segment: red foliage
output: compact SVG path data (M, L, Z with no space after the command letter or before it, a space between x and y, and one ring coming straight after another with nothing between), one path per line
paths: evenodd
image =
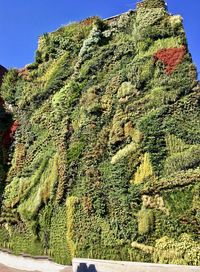
M19 122L18 121L14 121L12 124L4 134L3 133L2 145L5 147L9 146L9 145L11 142L16 131L19 126Z
M81 24L86 26L91 25L96 21L98 17L96 16L91 17L87 18L80 22Z
M155 63L159 60L160 60L165 64L166 68L165 70L166 74L170 75L176 68L179 63L181 62L184 57L186 53L186 48L187 47L183 46L179 48L173 48L163 49L159 50L155 55L154 53L154 59Z

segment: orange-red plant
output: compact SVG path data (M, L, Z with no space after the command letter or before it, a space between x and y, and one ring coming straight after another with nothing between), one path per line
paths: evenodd
M10 144L17 129L19 125L19 122L18 121L14 121L5 133L4 132L2 143L4 147L10 146L8 145Z
M186 53L186 48L187 47L183 46L179 48L174 48L162 49L158 51L154 55L154 59L155 63L159 60L163 62L165 65L166 66L165 71L167 75L170 75L176 69L177 65L181 62L184 57Z

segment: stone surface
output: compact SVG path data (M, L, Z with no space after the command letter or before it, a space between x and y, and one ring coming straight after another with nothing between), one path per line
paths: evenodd
M19 270L12 268L10 268L0 264L0 272L29 272L24 270ZM31 271L34 272L39 272L37 271Z
M72 268L69 266L60 265L48 260L49 259L42 259L41 257L38 259L34 259L29 257L17 256L12 255L6 252L1 252L0 250L0 272L51 272L72 272Z
M123 262L117 261L92 260L90 259L80 259L77 258L73 259L73 272L200 272L200 267L189 266L171 265L156 264L146 263Z
M0 272L40 272L38 271L34 271L20 270L8 267L0 264ZM60 272L72 272L72 267L68 267L66 268L61 270Z

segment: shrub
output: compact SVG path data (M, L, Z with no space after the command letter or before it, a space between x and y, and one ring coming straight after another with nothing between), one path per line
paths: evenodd
M16 100L16 85L18 78L18 73L16 69L12 69L7 72L4 77L3 82L0 89L0 94L7 103L11 104L15 104Z

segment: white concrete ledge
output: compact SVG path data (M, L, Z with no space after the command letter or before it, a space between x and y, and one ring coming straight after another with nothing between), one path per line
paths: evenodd
M9 253L0 251L0 263L8 267L20 270L30 271L47 272L57 272L72 271L70 267L54 263L46 258L40 257L38 259L29 257L20 256L16 256Z
M73 262L73 272L200 272L200 266L192 266L172 265L159 264L145 263L129 262L117 261L94 260L90 259L84 259L74 258L72 264Z

